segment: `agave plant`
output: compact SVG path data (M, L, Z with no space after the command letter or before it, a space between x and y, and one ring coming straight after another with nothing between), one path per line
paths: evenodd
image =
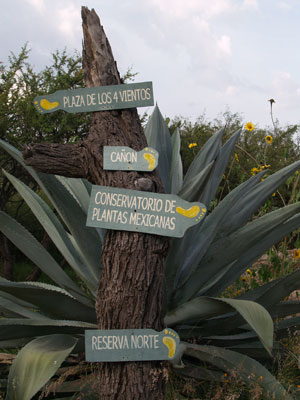
M247 381L250 373L262 378L261 385L264 393L271 393L274 399L292 398L263 365L272 356L273 338L273 318L280 319L276 326L276 337L283 337L288 330L296 329L300 322L300 317L282 319L300 312L300 301L286 302L282 300L300 286L300 270L271 282L234 299L221 297L222 293L259 257L275 243L300 226L300 202L287 206L251 220L253 215L288 177L300 168L300 161L281 170L262 181L263 171L235 188L197 225L189 229L183 238L173 238L165 267L165 325L176 330L181 337L180 356L174 363L177 372L196 379L223 381L225 372L237 369L241 378ZM94 306L96 289L101 269L100 261L101 245L104 235L103 230L85 227L91 185L87 181L42 174L25 165L20 152L2 140L1 147L22 164L38 183L50 201L53 210L34 192L15 177L4 172L31 209L77 276L76 282L69 277L30 232L5 213L0 212L0 229L26 256L52 279L53 285L31 282L11 282L0 278L0 308L3 317L0 321L0 346L7 349L24 346L13 363L7 382L7 399L30 399L55 374L66 357L72 352L84 351L84 330L97 327ZM212 136L199 152L183 178L180 151L180 133L177 129L172 136L157 106L144 130L149 144L160 153L158 170L167 192L176 194L188 201L198 201L210 206L241 131L234 133L226 143L222 146L223 129ZM61 391L72 392L85 388L86 376L61 385Z

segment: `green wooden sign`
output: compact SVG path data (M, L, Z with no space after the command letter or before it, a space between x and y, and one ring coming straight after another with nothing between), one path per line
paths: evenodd
M202 219L206 212L206 207L200 202L190 203L173 194L163 194L139 191L110 187L98 186L94 185L92 189L87 219L87 226L119 230L134 231L173 237L182 237L188 228L196 224Z
M162 332L158 332L152 329L138 329L116 330L85 330L85 347L86 361L91 362L147 361L152 360L171 360L178 354L179 336L173 329L166 328Z
M42 113L50 113L59 110L63 110L70 113L87 112L100 111L139 107L150 106L154 105L152 82L144 82L142 83L137 83L85 88L70 90L61 90L49 95L37 96L34 100L34 104L37 110Z
M159 155L157 151L149 147L144 148L143 150L138 152L128 147L122 146L105 146L103 154L103 170L124 170L145 171L149 172L154 170L158 163L158 157Z

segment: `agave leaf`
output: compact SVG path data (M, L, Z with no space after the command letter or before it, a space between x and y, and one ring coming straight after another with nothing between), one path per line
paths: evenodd
M20 316L28 318L35 318L48 319L47 317L37 311L37 309L32 310L34 309L33 308L32 306L31 308L18 305L16 302L9 300L8 299L3 297L1 291L0 294L0 299L1 309L3 313L4 310L8 310L20 317ZM1 312L1 316L4 316L3 315Z
M52 335L38 338L29 343L19 352L10 369L8 380L7 393L6 400L30 400L44 385L55 373L65 359L73 349L77 341L77 339L67 335Z
M71 380L63 382L58 385L54 385L53 391L56 393L71 393L80 392L79 399L86 400L98 400L99 396L96 392L96 388L95 375L91 373L90 375L84 376L79 379ZM69 399L75 400L74 396ZM61 398L58 399L61 400Z
M174 289L176 290L187 281L201 260L210 244L216 236L220 228L225 221L230 209L235 202L249 190L261 179L257 176L253 176L248 180L231 191L225 198L203 221L188 230L182 240L173 240L171 246L165 265L167 286L169 290L167 294L170 307L174 307L171 297ZM200 288L205 281L205 275L199 281Z
M86 188L87 191L89 196L91 195L92 187L93 186L91 182L90 182L86 179L81 179L82 182Z
M62 327L79 328L81 329L80 333L84 333L82 329L93 329L97 328L97 323L92 323L75 320L74 321L66 320L42 319L28 319L16 318L14 319L0 319L1 333L0 331L1 338L3 333L4 327L14 326L43 327ZM22 334L22 332L19 333Z
M239 344L241 347L246 341L247 346L250 342L255 341L257 341L257 336L255 332L253 331L245 331L242 333L235 334L229 335L215 335L207 336L203 337L204 340L209 341L209 343L213 345L217 345L219 347L226 347L235 345ZM262 348L263 347L262 343L260 341L261 347Z
M57 176L56 174L56 177L66 188L72 195L74 198L78 203L86 214L87 214L88 209L89 205L90 195L85 184L82 179L72 178L68 178L61 176Z
M230 138L224 145L220 151L217 157L212 170L210 177L204 190L200 197L199 201L207 205L208 206L213 198L218 188L220 182L230 159L233 153L235 145L239 137L242 130L240 129L230 137Z
M259 342L247 342L245 343L232 346L229 343L227 349L230 350L246 355L257 360L261 360L260 362L264 363L265 366L269 361L269 358L263 350L263 345ZM274 355L283 357L284 354L282 350L283 350L281 346L280 346L275 343L272 351Z
M0 139L0 146L18 162L21 164L40 186L52 203L54 203L54 201L51 196L51 195L43 181L44 177L47 181L47 177L52 176L41 173L36 172L33 168L25 164L22 154L22 153L13 146L6 142Z
M26 308L34 308L33 304L30 303L17 298L16 297L5 292L1 292L1 296L4 298L16 303L16 304ZM3 278L0 278L0 282L3 283L1 282L8 283L12 282ZM63 290L62 288L61 290Z
M12 349L20 348L24 346L26 344L33 338L35 337L34 335L30 338L22 338L24 337L17 339L10 340L12 339L6 340L0 340L0 348L5 350Z
M22 346L30 341L35 338L41 336L55 334L64 334L76 336L83 334L85 328L81 327L71 326L57 326L51 324L47 326L33 325L25 325L25 322L32 320L24 320L24 322L19 324L11 325L1 326L0 343L3 347L1 348L14 348ZM93 328L97 330L97 327Z
M170 175L170 193L175 194L179 192L182 187L183 179L183 170L181 157L180 152L180 133L178 127L173 134L171 138L172 146L172 155Z
M101 266L101 241L99 244L99 237L97 230L89 228L85 226L86 220L86 214L82 209L71 193L60 182L54 175L41 173L36 172L33 168L26 165L22 156L21 152L6 142L0 139L0 146L6 151L28 171L39 185L56 209L62 219L80 246L85 257L85 261L89 263L94 272L94 276L98 279Z
M59 214L67 226L69 230L81 249L81 252L84 256L84 261L96 280L98 281L101 267L101 240L96 230L86 226L86 220L87 216L73 196L60 182L54 175L49 175L43 174L43 181L47 183L48 192L51 192L51 196L53 204Z
M226 237L244 224L247 220L260 205L264 203L269 196L285 181L287 177L299 168L299 161L272 175L262 182L260 182L261 174L253 177L244 184L237 187L237 191L241 190L241 195L235 199L231 198L233 190L203 222L203 225L208 225L209 235L206 231L206 226L196 226L187 231L183 241L185 248L177 244L177 250L174 257L170 254L167 260L167 266L172 272L172 265L175 264L174 268L176 271L182 271L180 275L177 273L176 286L178 281L182 284L188 279L190 279L190 274L194 269L204 255L205 251L213 237L219 238ZM221 220L220 215L220 211L224 211L225 218ZM204 286L199 276L199 288ZM220 292L216 290L208 294L216 295ZM249 185L249 191L247 191L247 185ZM204 291L198 294L207 293ZM226 204L225 200L230 200ZM197 242L195 244L195 238L197 238ZM203 273L202 277L207 277ZM168 296L170 302L170 293ZM212 229L213 226L217 229ZM199 234L196 230L199 229Z
M220 151L222 142L222 138L225 130L222 128L209 139L200 150L192 162L184 178L183 186L187 185L189 181L193 181L197 174L213 161L216 159Z
M200 201L208 206L210 203L218 187L220 181L234 150L235 145L240 135L241 129L231 136L231 137L225 144L219 152L215 162L212 167L212 170L199 198ZM183 244L184 245L189 242L191 237L196 234L199 239L200 247L194 244L194 239L193 242L193 247L186 258L181 273L178 277L178 280L180 280L181 284L188 279L194 268L196 259L200 261L198 256L212 239L213 235L207 235L205 231L205 220L203 220L203 224L199 224L187 234ZM198 237L197 232L203 235L203 239ZM214 232L213 231L210 226L210 232Z
M157 105L156 105L152 114L145 128L145 135L149 146L157 150L159 154L159 163L157 169L159 175L161 179L166 192L170 194L170 170L172 158L172 149L171 138L169 130L165 121Z
M85 214L87 215L89 206L91 190L92 190L92 184L88 181L86 179L68 178L61 176L55 176L70 192L81 207ZM103 244L105 233L105 229L99 228L95 228Z
M239 297L239 299L256 301L268 310L272 307L277 305L280 301L289 295L293 291L298 289L300 284L300 270L297 270L292 273L282 278L270 282ZM228 332L241 325L241 318L238 316L234 317L224 318L221 323L216 318L206 322L202 327L202 335L208 334L213 331L217 334L227 331Z
M258 302L257 299L268 290L276 285L282 278L278 278L278 279L273 280L266 283L242 294L237 297L240 299L242 299L254 301Z
M283 277L269 282L259 287L245 293L238 298L244 299L258 302L266 308L276 316L277 306L280 313L281 305L283 305L291 303L291 313L297 309L297 301L295 307L291 301L280 303L279 302L290 294L294 291L299 289L300 283L300 270L297 270ZM286 309L285 305L283 309Z
M65 397L61 398L60 396L59 400L74 400L74 396L70 396L72 397ZM60 390L56 391L58 390L55 391L57 392Z
M83 335L85 329L97 329L97 324L79 321L58 320L50 319L39 319L17 318L2 318L0 321L0 341L10 341L20 339L32 338L49 334L61 333L75 335Z
M181 340L193 338L198 337L198 338L202 336L203 331L202 327L200 327L195 324L193 324L192 322L188 325L189 324L180 325L176 325L176 331L180 337Z
M211 296L217 295L237 279L247 268L251 268L252 264L258 257L266 252L273 244L278 242L284 238L288 234L299 227L300 223L300 215L298 214L285 222L277 226L268 234L265 237L243 253L233 262L224 274L216 275L211 282L208 283L206 287L201 289L201 292Z
M31 167L26 165L23 158L22 153L13 146L11 145L7 142L1 139L0 140L0 146L27 170L33 177L37 182L39 179L39 177L35 170Z
M84 293L68 276L39 242L20 224L8 215L0 211L0 231L20 249L25 255L54 281L60 286L64 288L80 301L86 304L90 303L90 301Z
M215 276L221 271L223 267L236 260L248 249L251 256L253 246L265 239L266 235L270 234L276 227L280 226L300 210L300 203L295 203L267 214L249 223L227 237L221 239L212 244L190 278L176 293L177 301L184 302L190 299L196 294ZM244 265L249 264L247 259ZM201 281L201 286L198 285Z
M80 256L72 244L66 231L56 216L49 207L38 195L22 182L10 174L4 171L6 176L26 202L49 236L66 260L83 281L94 291L97 286L97 282L96 278L93 274L93 271L88 271L88 266L83 263Z
M250 385L252 383L260 385L265 395L271 397L275 400L292 400L292 399L284 388L266 368L258 362L246 356L233 351L212 346L208 346L194 345L186 342L186 347L185 354L190 357L194 357L199 360L207 362L230 374L233 371L241 377L245 383Z
M280 320L276 325L276 336L277 340L288 337L289 338L291 338L291 334L292 336L295 331L297 336L298 336L300 321L300 317L296 317L292 318L287 318L283 320Z
M8 293L18 298L30 303L34 307L45 314L43 317L47 318L46 316L56 319L57 318L61 318L69 320L76 320L94 323L96 320L96 316L94 306L88 306L79 302L75 299L67 292L57 287L43 283L31 282L0 282L0 291ZM35 310L28 318L36 319L39 315ZM2 300L0 305L3 305Z
M294 291L299 289L300 281L300 270L297 270L283 277L276 280L272 281L270 285L266 286L267 285L263 286L264 290L263 290L256 296L257 300L255 300L264 306L264 307L268 308L278 303L287 296Z
M232 312L232 307L226 303L221 301L219 303L218 299L214 299L206 297L198 297L178 306L177 308L168 312L164 318L164 322L166 326L173 326L180 323L183 323L191 319L197 319L198 321L228 312Z
M224 382L224 374L220 372L216 371L209 370L185 361L184 366L184 368L176 369L175 370L176 373L181 375L184 376L202 381L204 380L218 382Z
M300 314L300 301L285 301L278 304L271 306L268 310L273 319L274 318L282 318L296 314Z
M298 161L280 170L266 178L264 181L259 182L255 187L236 202L232 204L232 208L228 212L228 218L220 228L219 236L227 236L239 227L243 225L258 209L262 205L266 202L266 201L286 180L292 174L300 168L300 161Z
M187 201L191 202L200 201L201 194L203 191L208 180L214 164L212 161L211 163L207 165L204 169L195 176L194 179L189 181L185 183L180 191L179 190L178 196L182 198Z
M222 314L233 311L237 311L250 326L257 335L270 355L273 343L273 321L266 309L259 304L253 302L234 299L199 297L181 305L176 309L170 312L166 315L164 320L166 325L174 326L175 324L182 323L191 319L198 319L196 320L207 319Z

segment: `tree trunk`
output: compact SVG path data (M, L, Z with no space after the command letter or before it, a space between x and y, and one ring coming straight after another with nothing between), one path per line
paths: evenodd
M167 250L168 242L165 238L141 233L134 233L115 231L108 231L103 245L102 262L103 270L100 278L96 306L99 329L153 328L159 331L162 329L162 297L163 263ZM113 400L164 399L164 385L162 363L156 362L134 362L130 363L99 363L99 398L103 400ZM117 84L121 83L118 71L107 39L98 17L95 12L82 8L84 39L83 61L85 82L87 87L94 86ZM138 151L147 146L146 142L136 109L94 114L88 140L90 150L108 145L125 145L133 148ZM107 186L123 187L133 189L142 188L145 177L150 183L149 187L162 192L163 188L157 174L144 174L102 171L102 152L98 151L96 168L99 174L99 163L101 167L101 183ZM95 146L98 141L99 147Z

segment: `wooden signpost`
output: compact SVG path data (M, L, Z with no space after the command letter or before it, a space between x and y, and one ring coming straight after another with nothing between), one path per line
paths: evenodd
M206 212L206 207L200 202L190 203L182 199L175 195L167 194L162 194L109 187L98 186L94 185L92 189L87 219L87 226L118 230L149 233L163 236L178 237L182 237L187 229L196 224L202 219Z
M63 110L70 113L86 112L110 110L123 109L150 106L154 105L153 95L152 82L144 82L142 83L137 83L117 85L83 88L72 90L61 90L49 95L37 96L34 100L34 104L37 110L41 113L50 113L59 110Z
M207 209L200 203L187 203L173 195L163 195L164 189L156 170L149 174L132 171L112 171L103 169L103 149L107 146L122 146L143 153L147 143L136 109L131 107L153 105L152 83L123 85L107 38L95 11L82 7L82 15L84 39L83 52L83 69L86 88L75 91L60 91L51 95L39 96L34 101L37 110L42 113L64 110L68 112L99 111L93 113L88 137L79 143L55 144L43 143L25 146L23 154L26 164L42 172L70 177L87 179L94 185L88 218L88 226L104 226L108 228L102 245L101 270L95 306L99 331L92 333L86 347L98 355L108 354L111 361L119 343L128 343L128 350L139 353L143 346L144 354L135 357L154 356L149 361L137 363L131 362L101 362L97 366L97 392L100 400L162 400L165 396L165 383L163 367L157 352L164 354L164 359L171 359L178 346L179 336L172 330L163 331L163 294L164 260L167 254L169 244L165 236L182 236L185 229L200 221ZM152 157L146 157L148 172ZM127 354L128 359L133 357L132 352ZM109 112L118 108L119 112ZM154 233L149 235L138 232Z
M157 332L152 329L137 329L115 330L85 330L85 339L86 361L93 362L115 362L138 361L163 360L170 360L174 359L178 352L179 338L178 334L172 329L166 328L161 332Z
M105 146L103 154L103 169L106 170L145 171L149 172L154 170L157 166L158 162L158 157L159 155L157 151L149 147L144 148L143 150L138 152L128 147L124 146Z

